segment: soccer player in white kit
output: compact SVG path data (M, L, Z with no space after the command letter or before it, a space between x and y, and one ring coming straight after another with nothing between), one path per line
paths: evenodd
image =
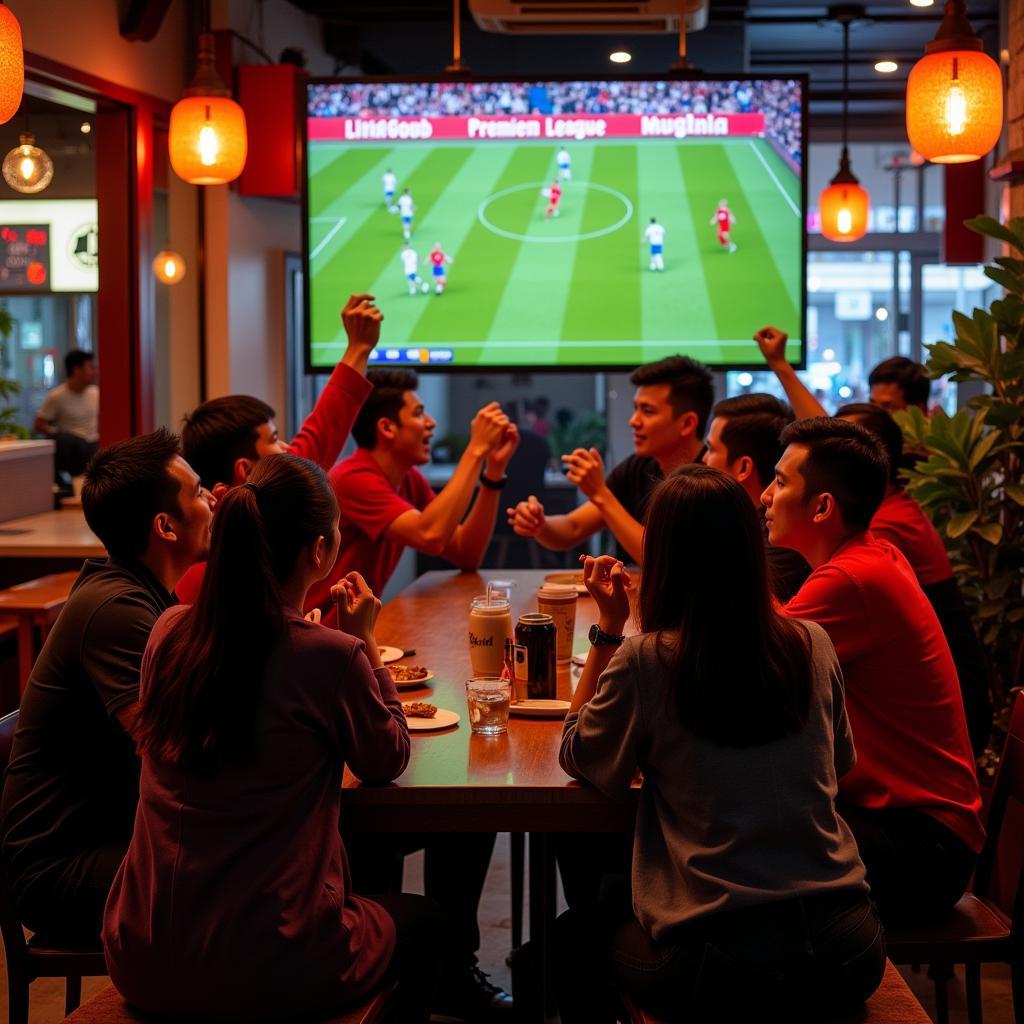
M407 187L399 197L397 202L398 210L402 224L404 238L408 241L411 236L411 229L412 221L415 211L415 205Z
M644 233L644 238L650 245L650 259L649 270L654 271L664 271L663 252L663 243L666 229L652 217Z
M429 290L429 284L423 280L418 273L419 258L417 252L411 248L408 244L404 244L400 254L404 270L408 283L410 295L417 295L417 289L425 293Z
M571 158L569 153L565 146L562 146L557 153L556 160L560 178L564 181L571 180L572 176L571 167Z
M390 212L394 212L395 208L393 202L397 184L397 177L389 166L382 177L382 182L386 206L387 206Z

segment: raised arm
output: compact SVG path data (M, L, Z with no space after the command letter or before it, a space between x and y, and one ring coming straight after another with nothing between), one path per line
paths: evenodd
M532 494L526 501L522 501L517 505L506 509L509 524L518 535L535 538L542 545L552 550L566 550L574 547L604 527L604 516L590 500L568 514L546 517L543 504Z
M757 332L754 336L768 367L776 376L784 389L795 416L799 419L826 416L826 412L814 396L800 380L792 366L785 360L785 346L789 335L769 325Z
M563 455L562 459L568 468L567 478L577 485L599 512L605 523L622 546L637 564L642 562L643 527L620 502L607 484L603 461L600 454L594 447L588 450L577 449L569 455Z

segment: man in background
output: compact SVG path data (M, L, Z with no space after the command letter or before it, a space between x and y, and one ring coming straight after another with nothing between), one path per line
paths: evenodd
M56 445L55 468L58 478L62 472L76 478L84 473L85 467L98 448L99 440L98 420L99 404L99 389L96 383L96 371L93 353L73 348L65 358L66 380L48 393L36 415L33 430L53 439Z

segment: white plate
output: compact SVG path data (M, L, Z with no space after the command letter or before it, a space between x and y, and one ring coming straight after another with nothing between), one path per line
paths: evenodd
M460 720L460 715L453 711L439 708L434 718L425 718L407 717L407 723L410 732L425 732L443 729L456 725Z
M527 699L510 704L510 714L525 717L564 719L569 711L571 706L569 701L553 699Z
M426 675L420 679L412 680L394 680L396 688L400 690L414 689L425 687L428 682L434 678L434 673L428 670Z
M378 645L378 649L383 663L388 664L399 660L405 656L402 649L395 647L383 645Z

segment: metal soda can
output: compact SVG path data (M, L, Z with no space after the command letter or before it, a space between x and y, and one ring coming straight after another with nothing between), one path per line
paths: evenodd
M544 613L526 613L521 615L515 628L515 644L526 649L526 666L517 665L517 676L520 681L525 673L526 685L526 696L530 699L552 699L556 698L557 678L556 658L557 630L552 616Z

